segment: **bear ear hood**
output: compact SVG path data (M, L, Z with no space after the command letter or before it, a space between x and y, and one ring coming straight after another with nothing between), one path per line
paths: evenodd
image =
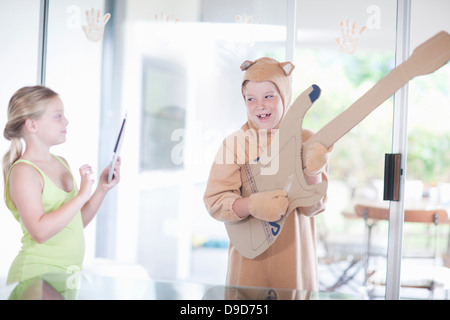
M279 65L283 70L285 74L285 76L290 76L295 67L291 62L287 62L279 63L277 62ZM247 60L243 62L241 66L241 70L244 71L248 70L249 67L253 65L257 62L259 61L261 62L266 61L268 62L272 59L268 58L261 58L261 59L254 61ZM272 61L276 62L275 60Z
M242 63L241 70L245 72L242 82L241 87L242 94L245 100L244 89L245 83L248 81L262 82L263 81L270 81L275 84L281 96L283 102L284 114L291 104L292 94L291 80L290 76L295 67L291 62L285 62L281 63L273 59L267 57L263 57L254 61L247 60Z

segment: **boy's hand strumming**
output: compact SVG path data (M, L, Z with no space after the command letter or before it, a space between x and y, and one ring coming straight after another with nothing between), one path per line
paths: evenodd
M273 191L260 192L252 194L249 198L249 210L251 215L262 220L269 221L276 221L280 219L286 212L289 202L287 198L287 192L284 190L275 190Z

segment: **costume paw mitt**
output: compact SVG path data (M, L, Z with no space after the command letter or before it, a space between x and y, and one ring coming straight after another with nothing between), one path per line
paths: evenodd
M306 151L305 162L305 173L310 176L317 175L323 171L328 163L329 153L332 149L332 146L328 149L320 143L313 143L308 147Z
M284 190L276 190L272 191L260 192L252 194L249 198L249 210L251 215L259 219L271 222L279 220L285 214L289 204L287 197L287 192Z

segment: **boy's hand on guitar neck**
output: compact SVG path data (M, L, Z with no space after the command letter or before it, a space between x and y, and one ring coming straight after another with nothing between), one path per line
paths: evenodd
M304 169L306 175L313 176L320 174L325 168L328 162L329 154L333 147L331 147L328 149L320 143L314 143L308 146L304 146L305 158L305 164L304 162L305 170Z

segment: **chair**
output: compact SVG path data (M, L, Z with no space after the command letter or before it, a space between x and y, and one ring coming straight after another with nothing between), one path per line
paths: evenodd
M389 208L363 204L354 205L357 216L364 218L367 230L367 238L366 259L365 263L366 269L366 284L377 285L384 285L386 280L385 271L381 273L375 270L369 271L369 260L371 253L371 235L372 227L380 220L389 220ZM431 258L433 259L433 268L436 267L437 251L438 225L444 223L448 218L448 214L444 209L416 210L407 210L404 211L404 221L415 223L426 223L434 225L433 254ZM401 286L411 288L421 288L430 290L430 297L432 297L435 287L440 284L436 282L433 270L426 271L415 268L402 268ZM408 271L412 271L412 278L408 279L405 275Z
M322 252L318 255L319 267L324 267L327 269L319 271L321 275L319 278L319 290L325 292L334 292L339 288L345 286L349 289L350 288L359 293L359 289L354 289L354 283L359 282L357 279L361 272L364 266L364 249L361 244L345 237L335 237L324 222L325 219L317 219L316 223L318 242L323 248Z

